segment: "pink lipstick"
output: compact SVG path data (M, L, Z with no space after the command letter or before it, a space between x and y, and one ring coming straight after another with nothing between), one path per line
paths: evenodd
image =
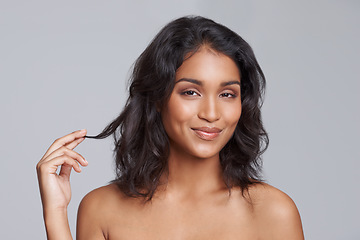
M207 141L211 141L215 139L220 134L222 130L219 129L214 127L201 127L199 128L192 128L192 129L199 138Z

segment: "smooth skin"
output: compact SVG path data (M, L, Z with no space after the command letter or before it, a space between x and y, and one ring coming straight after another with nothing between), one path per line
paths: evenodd
M300 216L294 203L286 194L275 188L264 183L255 184L243 195L239 188L233 188L230 196L222 178L222 173L219 160L219 152L231 137L241 114L240 75L237 66L230 58L204 45L200 50L185 60L176 73L176 84L168 102L164 108L160 110L164 126L170 141L170 153L168 161L168 172L162 176L160 186L151 202L145 203L141 200L127 197L113 184L96 189L85 196L79 207L77 227L77 240L114 239L122 240L167 239L177 240L248 239L304 240ZM86 166L87 162L78 154L72 150L82 141L86 133L76 132L55 141L38 165L39 182L44 208L45 222L49 239L71 239L66 213L66 208L70 199L69 175L72 167L76 171L80 171L79 165ZM56 176L56 168L62 165L64 172Z
M50 147L36 166L42 203L43 205L43 213L48 239L72 239L67 216L67 207L71 199L70 176L72 168L78 173L82 172L79 164L83 166L87 166L87 161L78 153L72 150L83 141L86 134L86 130L79 130L56 140ZM57 170L60 166L59 174L57 174Z

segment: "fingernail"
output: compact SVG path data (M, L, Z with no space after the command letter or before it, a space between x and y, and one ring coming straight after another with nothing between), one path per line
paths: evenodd
M86 129L82 129L81 131L80 129L80 133L85 133L86 131Z

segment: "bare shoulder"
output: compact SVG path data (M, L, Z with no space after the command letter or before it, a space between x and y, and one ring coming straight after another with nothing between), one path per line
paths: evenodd
M82 200L80 204L80 208L84 206L94 208L94 210L97 209L106 210L103 208L106 208L110 206L108 205L120 200L122 195L119 190L115 184L110 184L105 186L95 189L87 194Z
M119 201L122 195L118 189L114 184L110 184L96 189L88 193L82 200L79 206L78 212L77 225L77 239L107 239L107 233L106 229L108 216L111 214L115 207L119 205Z
M254 210L263 212L261 213L275 214L274 218L275 217L281 217L281 216L285 217L290 214L298 213L296 206L294 202L287 194L276 188L268 184L264 183L260 183L250 187L249 191L251 199L254 201Z
M304 239L303 234L302 225L299 212L293 200L288 195L276 188L266 183L261 183L255 185L249 189L250 197L253 203L253 209L257 221L266 235L275 239Z

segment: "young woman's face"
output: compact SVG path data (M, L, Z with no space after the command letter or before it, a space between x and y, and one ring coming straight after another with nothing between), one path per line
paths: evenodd
M220 151L226 144L232 136L241 114L240 77L239 71L235 63L232 59L225 55L208 48L204 47L189 58L185 60L176 73L175 86L167 104L161 111L163 124L170 140L170 149L171 153L187 154L199 158L209 158L218 155Z

